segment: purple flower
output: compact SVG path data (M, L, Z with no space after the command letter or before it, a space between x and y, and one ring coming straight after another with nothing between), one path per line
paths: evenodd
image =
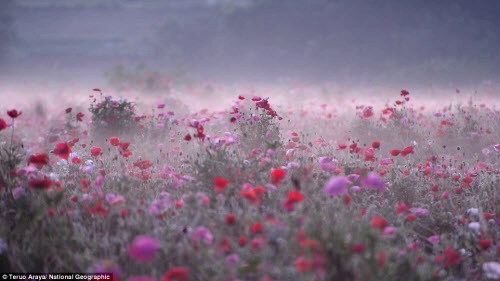
M159 109L163 109L165 106L165 104L158 104L157 107Z
M202 240L207 244L211 244L213 240L213 236L209 230L205 227L202 226L198 227L197 227L191 237L192 240L197 241Z
M19 186L19 187L14 188L12 191L13 198L16 200L25 195L26 193L23 187Z
M319 159L318 160L320 164L322 164L331 163L333 159L331 156L322 156L317 158Z
M346 193L348 185L351 183L346 176L338 176L337 177L333 177L325 184L324 188L324 192L328 195L332 196L339 195Z
M333 171L335 167L330 163L320 163L320 167L323 171L327 171L328 172Z
M359 174L349 174L347 177L349 181L354 182L358 180L360 176Z
M237 253L233 253L235 254L232 254L226 257L226 263L231 266L235 264L239 261L239 255Z
M376 173L372 173L374 172L371 173L361 181L362 185L364 188L368 188L380 190L384 190L385 189L385 185L382 181L380 176Z
M94 272L92 273L98 273L96 274L103 273L113 273L114 277L118 277L121 275L122 271L119 265L117 265L114 261L110 260L103 260L99 262L94 264Z
M153 237L146 235L141 235L136 237L132 243L128 248L128 252L131 257L138 260L149 262L153 260L156 252L160 246L158 240Z

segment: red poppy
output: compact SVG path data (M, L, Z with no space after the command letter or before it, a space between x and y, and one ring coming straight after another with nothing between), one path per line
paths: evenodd
M375 152L373 147L369 147L371 148L366 149L364 155L364 161L375 161Z
M409 91L408 91L404 89L402 91L401 89L401 94L400 95L404 97L410 94Z
M354 253L360 253L365 251L366 247L362 244L355 244L351 247L351 251Z
M90 151L91 152L91 156L97 157L98 156L102 154L102 149L100 148L101 147L93 146Z
M416 215L412 214L408 214L405 219L407 221L414 221L416 219Z
M101 92L101 89L97 88L94 88L93 91L100 92Z
M386 253L383 251L379 253L378 258L378 267L381 268L385 266L386 262Z
M5 119L0 118L0 131L6 129L7 127L7 123L3 120Z
M233 225L235 223L236 219L235 215L233 214L229 214L227 215L226 216L226 223L229 225Z
M343 198L343 201L346 206L347 206L351 203L352 199L352 198L349 194L345 194Z
M229 180L226 179L226 178L218 176L215 176L213 180L213 183L217 192L220 193L222 193L223 192L225 187L229 184Z
M313 263L302 256L299 256L295 261L295 266L298 272L305 272L311 270L313 266Z
M69 156L69 155L71 152L72 151L71 148L67 142L61 142L57 144L53 151L53 153L63 159L68 160Z
M49 190L53 183L52 179L44 178L42 179L32 179L28 181L28 184L30 188L35 189L39 189Z
M31 164L35 165L38 169L41 169L43 166L48 164L48 155L46 154L38 154L34 155L31 155L29 158L28 163Z
M304 196L300 191L294 190L289 190L287 196L287 201L290 203L296 203L304 200L305 197Z
M396 205L396 214L399 214L407 212L409 209L409 207L403 202L401 202Z
M221 240L216 246L216 249L220 252L228 253L231 251L232 247L230 240L228 236L224 236Z
M162 276L162 281L189 281L189 269L186 267L174 267L170 269Z
M462 258L459 253L452 248L452 246L447 246L444 252L445 261L444 265L445 267L452 266L452 265L460 263L462 260Z
M102 201L99 201L95 203L93 207L85 206L86 209L91 213L97 213L101 215L105 216L108 214L108 210L105 209L102 205Z
M271 171L270 178L271 176L271 182L275 185L279 185L283 179L286 175L286 171L280 168L272 168Z
M142 170L145 170L153 166L153 162L152 164L149 160L142 160L144 161L138 160L133 164L135 168L136 167L137 167Z
M250 203L251 204L257 205L260 204L262 197L265 192L265 189L261 186L251 188L243 189L240 191L240 195L247 199Z
M83 121L82 117L85 115L81 112L80 112L78 113L77 113L76 117L77 121L82 122Z
M486 220L490 220L491 219L495 216L494 213L491 213L483 212L483 216Z
M189 141L192 139L191 135L190 134L186 134L184 137L184 140Z
M125 141L121 143L120 144L120 148L123 150L127 150L130 144L130 143L129 141Z
M65 113L70 113L72 110L72 108L70 107L65 109Z
M370 225L374 228L378 228L378 229L382 230L386 227L388 223L386 219L380 216L374 216L371 221Z
M113 146L119 146L120 144L120 139L118 137L114 136L109 138L109 143Z
M408 146L404 148L401 152L401 156L405 157L407 155L411 153L414 153L413 146Z
M380 141L378 140L376 140L372 142L371 146L376 149L378 149L380 146Z
M238 237L238 243L240 247L244 247L246 244L248 240L246 236L241 235L241 236Z
M132 152L129 150L125 150L121 152L121 155L125 158L126 158L132 155Z
M262 224L259 222L254 222L250 227L250 231L253 233L262 233L264 228Z
M253 188L255 194L259 200L262 198L265 192L265 189L261 186L257 186Z
M363 118L368 118L374 115L373 110L373 108L371 106L364 108L362 112Z
M22 112L19 112L15 109L11 110L8 110L7 113L11 118L16 118L22 114Z
M478 238L477 242L481 249L485 250L489 248L491 245L491 240L487 239Z
M197 137L201 139L204 139L206 135L204 133L204 127L202 125L199 125L198 129L197 127L197 134L196 132L195 137Z
M397 149L393 149L388 152L392 155L390 156L398 156L401 152L402 151Z

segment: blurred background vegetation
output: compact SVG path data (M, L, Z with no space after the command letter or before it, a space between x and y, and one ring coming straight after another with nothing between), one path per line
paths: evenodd
M230 81L259 81L286 78L313 81L337 79L371 83L445 83L461 81L499 80L500 54L498 50L500 46L500 1L492 0L473 1L463 0L422 1L402 0L393 1L381 0L360 1L344 0L297 0L293 1L273 0L172 0L168 1L152 0L1 0L0 5L0 55L14 75L16 67L45 73L56 72L62 75L69 75L67 69L82 75L110 73L119 64L133 67L141 62L160 72L180 68L197 76Z

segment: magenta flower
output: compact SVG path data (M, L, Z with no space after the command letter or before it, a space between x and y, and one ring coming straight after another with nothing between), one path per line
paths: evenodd
M430 243L434 244L438 244L440 241L440 236L438 235L434 235L427 238L427 239Z
M213 236L209 230L205 227L201 226L196 228L191 237L192 240L197 241L202 240L207 244L211 244L213 240Z
M411 207L410 212L418 216L427 216L428 214L428 210L424 208L420 208L421 207L417 208L412 208Z
M376 173L371 172L368 176L361 180L362 186L365 188L369 188L379 190L383 190L385 189L385 185L382 181L381 177Z
M144 262L149 262L153 260L156 252L160 246L158 240L153 237L146 235L141 235L136 237L132 243L128 248L128 252L131 257L137 260L146 261Z
M341 176L336 176L338 177L333 177L325 184L324 188L324 192L328 195L333 196L337 195L341 195L347 192L347 188L350 183L351 183L348 179L347 177Z

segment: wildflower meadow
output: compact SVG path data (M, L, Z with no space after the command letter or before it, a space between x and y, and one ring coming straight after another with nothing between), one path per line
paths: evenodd
M113 273L113 280L210 281L323 280L327 281L412 280L500 280L500 112L495 103L498 89L492 88L475 91L452 89L436 99L430 91L402 87L377 95L353 96L342 86L326 85L315 87L297 83L276 89L255 86L229 87L206 85L179 87L164 84L157 92L128 94L110 89L89 87L71 98L45 98L40 102L9 103L9 99L2 99L0 117L0 271L22 273ZM200 99L208 103L204 109L194 107ZM172 82L158 79L159 83Z

